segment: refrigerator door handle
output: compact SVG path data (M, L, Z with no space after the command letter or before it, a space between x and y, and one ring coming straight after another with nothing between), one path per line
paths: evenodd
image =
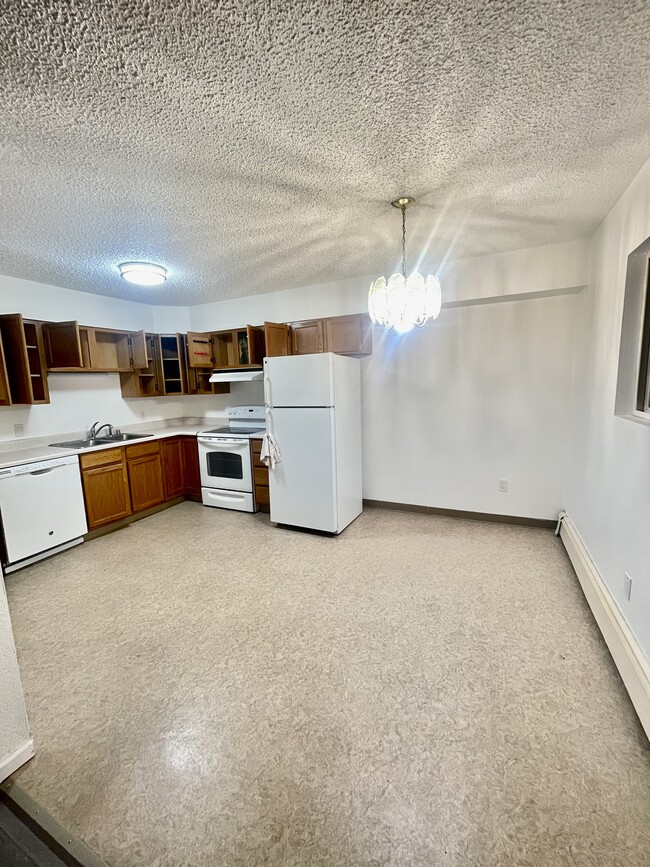
M271 385L270 380L265 369L263 381L264 403L268 409L271 405Z

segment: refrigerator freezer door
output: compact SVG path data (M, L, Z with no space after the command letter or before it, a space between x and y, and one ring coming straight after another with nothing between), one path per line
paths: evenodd
M289 525L330 532L337 532L337 499L333 448L334 410L326 408L283 408L271 410L270 423L281 453L282 461L269 471L270 516L272 521Z
M328 407L334 405L334 387L332 371L332 353L319 353L310 355L273 357L265 359L265 397L267 404L273 407Z

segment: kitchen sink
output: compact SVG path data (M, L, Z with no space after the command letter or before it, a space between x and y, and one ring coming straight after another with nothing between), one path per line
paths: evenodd
M49 444L53 447L59 447L79 449L98 447L113 443L125 442L151 436L153 434L140 434L122 433L109 437L103 437L82 439L70 441Z
M52 447L77 448L90 448L105 444L102 440L93 438L91 439L84 439L69 441L54 443L49 444Z
M108 437L97 438L96 443L104 443L102 444L117 442L123 442L142 438L151 436L154 434L143 434L121 433Z

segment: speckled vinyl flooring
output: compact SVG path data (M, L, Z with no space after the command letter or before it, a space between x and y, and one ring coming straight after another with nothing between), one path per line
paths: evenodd
M587 867L650 866L650 749L560 543L549 531L369 509L337 539L273 528L265 516L226 512L186 503L7 578L9 600L37 756L14 776L18 784L114 867L242 867L246 865L463 867L583 865Z

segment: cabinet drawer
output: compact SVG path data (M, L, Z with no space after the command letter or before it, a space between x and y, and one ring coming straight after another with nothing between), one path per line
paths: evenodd
M80 465L82 469L86 469L122 462L123 458L123 447L118 447L80 455Z
M269 482L268 467L262 467L254 466L253 472L255 485L264 485L268 486Z
M256 501L258 505L270 505L269 486L259 485L255 484L255 495Z
M142 443L126 446L126 453L127 459L142 457L153 454L160 454L160 441L148 441Z

